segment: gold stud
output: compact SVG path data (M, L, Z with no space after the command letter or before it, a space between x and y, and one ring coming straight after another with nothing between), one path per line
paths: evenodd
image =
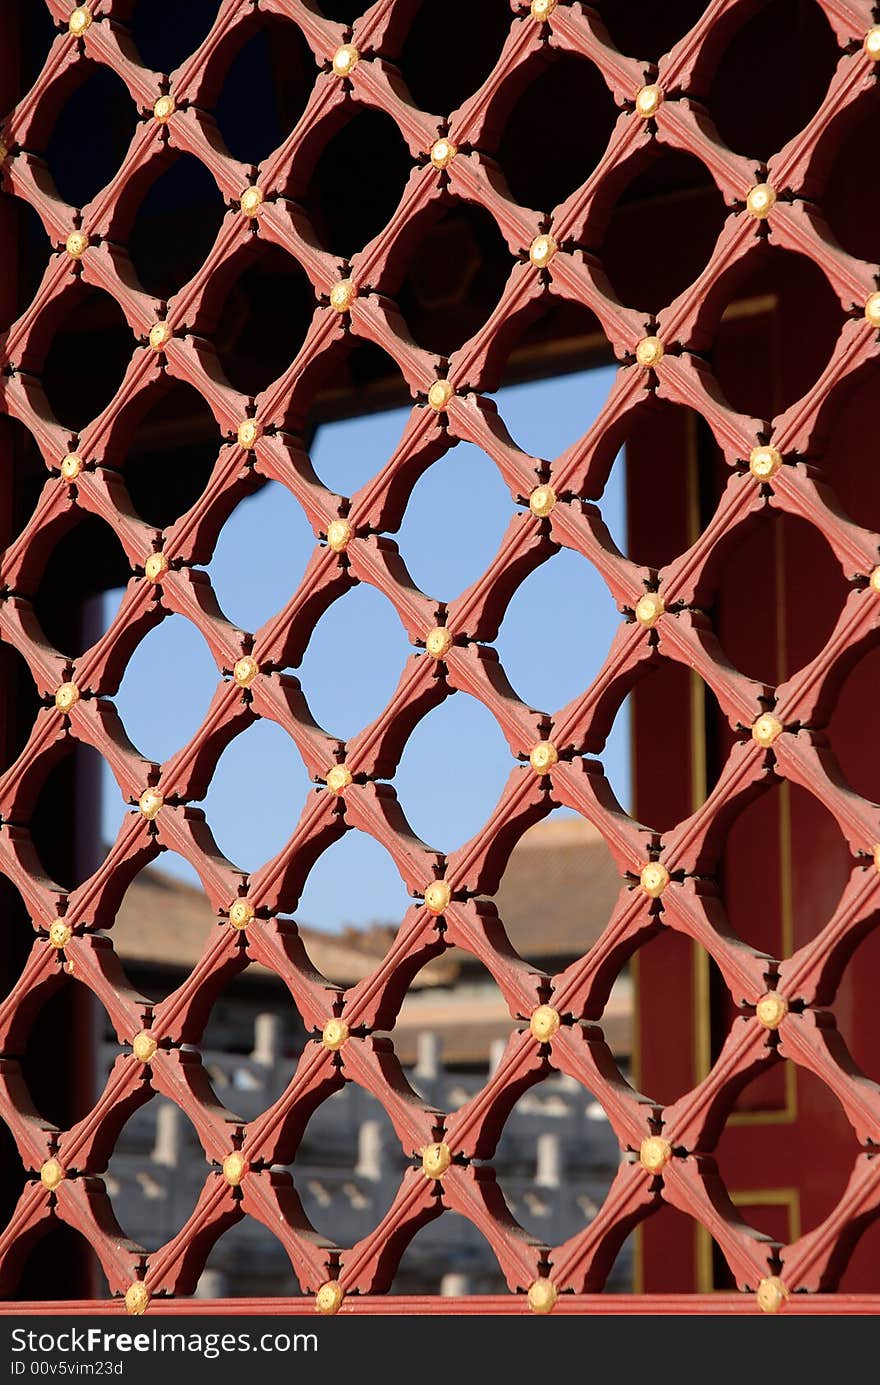
M749 214L756 219L764 219L768 216L776 201L776 192L770 184L762 183L751 188L746 198L746 207Z
M557 502L556 492L550 484L544 484L534 488L529 497L529 506L531 511L537 518L547 518L553 510Z
M349 310L351 304L356 296L356 288L351 278L345 278L336 282L330 290L329 301L332 308L339 313L343 313Z
M245 418L239 425L237 432L237 440L239 445L248 450L252 450L263 432L260 425L254 418Z
M558 1292L555 1285L550 1279L542 1277L533 1281L528 1290L528 1300L531 1310L538 1314L549 1314L554 1308L558 1298Z
M158 1046L157 1042L153 1035L147 1030L143 1030L134 1036L132 1043L133 1054L140 1062L145 1064L150 1062L157 1052Z
M246 188L240 196L240 208L244 215L250 218L258 217L264 199L262 190L258 186L253 185Z
M163 552L149 554L145 562L144 567L145 578L150 582L155 584L160 581L163 575L169 570L169 560Z
M69 17L68 25L70 33L78 37L82 35L90 26L92 22L92 15L89 9L84 6L78 6L71 13Z
M55 702L56 708L65 712L69 711L80 699L80 693L77 685L73 682L65 682L60 685L56 691L55 696Z
M749 468L752 475L758 480L765 481L773 477L782 465L782 455L776 447L768 446L757 446L751 450L749 457Z
M138 1316L144 1314L150 1302L150 1293L143 1281L136 1281L130 1285L125 1294L125 1304L126 1310L129 1314Z
M647 628L653 628L665 611L665 603L663 598L659 593L651 592L644 594L636 604L635 613L638 622Z
M779 1276L770 1276L761 1280L756 1293L756 1300L761 1310L766 1313L778 1313L783 1307L789 1296L789 1292Z
M662 360L665 350L663 342L656 336L646 336L638 342L636 349L636 359L639 365L645 368L654 368Z
M245 899L236 899L229 909L229 921L231 926L238 931L245 930L255 917L255 908Z
M157 123L162 124L166 124L174 113L176 109L176 103L174 97L169 94L166 94L159 97L154 104L153 111L154 117Z
M880 842L873 847L873 859L875 868L880 872Z
M350 1036L349 1026L344 1020L337 1018L330 1018L323 1027L321 1042L323 1046L333 1052L338 1052L344 1045Z
M457 153L457 146L445 137L440 137L433 145L430 151L430 160L433 166L439 170L446 169L451 163Z
M529 1028L533 1037L540 1043L546 1043L557 1033L560 1027L561 1021L558 1011L551 1006L545 1004L537 1007L532 1013L529 1023Z
M350 44L344 44L337 49L332 60L333 72L340 77L346 77L351 73L359 60L359 54L357 48Z
M866 320L874 327L880 329L880 292L875 292L870 295L866 301L864 311Z
M89 246L90 243L88 234L81 230L75 230L69 234L65 243L66 251L70 258L76 260L80 260Z
M529 257L533 265L539 268L543 268L547 266L557 252L558 246L554 237L549 234L543 234L536 237L531 243L529 251Z
M764 748L770 747L782 732L783 728L782 724L776 717L769 713L764 713L756 719L751 729L751 734L754 741Z
M346 518L333 520L328 526L327 533L328 546L331 550L338 553L345 551L353 535L352 526Z
M58 1160L53 1157L46 1160L42 1165L40 1171L40 1180L48 1190L52 1191L59 1186L66 1176L66 1172Z
M65 948L70 941L73 935L73 930L62 918L56 918L50 926L48 931L50 944L55 948L59 950Z
M338 1280L326 1281L315 1294L315 1310L322 1315L335 1315L341 1306L345 1296L344 1290Z
M426 1177L436 1180L441 1178L448 1170L452 1162L452 1156L448 1145L443 1142L428 1144L422 1152L422 1168Z
M238 1151L233 1151L224 1158L222 1166L222 1173L225 1180L230 1186L235 1187L239 1186L243 1180L248 1170L248 1164L243 1154Z
M788 1013L788 1003L785 997L774 991L770 991L760 998L756 1007L756 1016L762 1025L771 1030L777 1030Z
M441 915L448 907L452 898L451 886L444 880L439 880L431 883L425 891L424 897L426 906L429 912L435 915Z
M172 337L172 329L170 324L166 321L158 321L151 328L149 334L149 344L152 349L157 352L162 351Z
M74 481L80 474L83 468L82 458L77 453L69 453L62 460L60 467L62 477L69 482Z
M869 584L872 590L876 592L880 592L880 566L873 569L869 577Z
M867 31L864 41L864 50L867 56L873 61L880 61L880 26L874 26Z
M659 898L669 883L669 873L665 866L655 861L650 861L643 866L640 873L640 885L645 894L652 898Z
M5 143L0 139L0 165L2 165L6 160L9 151Z
M164 803L163 796L157 789L147 788L140 797L138 805L141 813L147 820L154 820L162 808Z
M546 775L557 762L559 758L557 749L551 741L541 741L532 747L529 758L533 770L540 775Z
M645 119L652 117L657 113L664 99L664 92L658 84L650 84L641 87L635 98L635 107L638 114Z
M672 1146L665 1138L658 1136L650 1136L642 1141L639 1151L639 1161L646 1170L652 1173L657 1173L669 1162L672 1156Z
M454 640L452 632L446 626L435 626L426 637L426 650L431 657L437 660L443 659L452 647Z
M428 392L428 402L435 411L440 412L446 408L454 394L454 388L448 379L438 379L432 383Z
M258 662L250 655L244 655L236 662L233 671L233 677L236 684L243 688L248 687L256 677L259 671Z
M352 775L347 766L336 764L326 774L326 784L328 789L337 796L343 794L353 781Z

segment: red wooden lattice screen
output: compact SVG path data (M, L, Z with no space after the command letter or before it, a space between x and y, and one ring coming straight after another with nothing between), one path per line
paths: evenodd
M592 1300L627 1234L665 1201L703 1225L720 1248L743 1294L722 1299L727 1309L810 1310L835 1283L848 1248L880 1208L880 1090L852 1065L828 1014L847 961L880 897L879 809L847 788L822 735L837 686L878 628L880 539L843 515L817 466L820 414L878 353L877 267L842 252L813 202L829 150L875 86L880 34L865 0L819 0L841 53L821 109L765 167L726 149L699 99L724 40L752 10L751 0L716 0L656 68L617 51L593 11L561 0L513 3L509 37L487 82L446 120L415 108L393 63L416 5L409 0L378 0L349 31L298 0L260 0L259 10L297 24L315 58L315 82L303 117L257 175L227 154L202 103L219 54L236 49L251 0L223 0L209 36L169 79L142 67L116 0L75 8L47 0L58 30L39 78L3 123L2 186L35 208L55 247L33 302L2 338L2 408L33 433L48 471L35 513L3 554L0 637L24 656L43 702L24 750L0 779L0 868L23 897L35 928L31 954L0 1012L0 1106L28 1177L0 1244L0 1285L10 1295L30 1246L60 1218L81 1233L97 1253L117 1302L133 1313L192 1292L213 1241L243 1214L261 1220L285 1245L303 1290L322 1312L376 1307L410 1238L446 1208L472 1220L494 1248L517 1310L580 1309ZM833 1214L790 1246L779 1246L739 1220L711 1154L738 1090L779 1057L809 1069L836 1094L855 1132L852 1178ZM705 612L720 548L767 505L803 519L823 533L852 588L822 653L780 687L761 686L726 663ZM784 962L762 955L730 933L715 875L725 829L746 802L781 778L810 791L836 819L851 851L851 877L835 914L809 944ZM704 357L725 287L765 237L814 261L849 315L820 380L772 423L730 409ZM620 967L658 927L678 930L708 950L739 1011L707 1080L665 1109L623 1082L601 1033L602 1008ZM722 232L700 279L654 318L617 301L590 246L590 229L620 173L654 141L697 157L712 174L728 209ZM737 739L706 805L663 836L621 813L595 756L626 693L661 658L694 668L713 692ZM538 1245L511 1220L490 1164L505 1118L520 1094L555 1070L570 1075L599 1099L626 1154L597 1217L562 1246ZM631 419L656 396L700 413L730 468L720 506L695 544L660 571L637 566L618 553L594 503ZM600 830L622 874L620 902L598 945L559 975L545 977L514 954L490 898L521 833L560 804L578 811ZM548 214L515 204L493 160L492 100L503 87L522 89L542 44L582 55L597 67L620 109L606 153L578 190ZM532 710L514 695L491 643L514 589L562 545L596 565L623 613L619 631L592 687L555 712ZM518 450L489 398L513 334L556 295L593 311L620 363L615 384L594 428L551 465ZM427 1109L409 1088L387 1037L411 979L428 960L453 943L478 956L510 1006L511 1033L502 1062L479 1094L455 1113ZM448 859L414 837L390 783L407 738L421 717L457 690L478 698L497 719L512 753L511 777L485 829ZM411 1165L383 1222L353 1248L328 1246L307 1224L289 1171L309 1115L346 1081L359 1083L382 1102ZM451 605L415 590L392 539L418 475L460 439L490 455L520 508L490 569ZM315 859L351 826L372 834L391 854L415 901L376 973L344 992L314 974L294 926L275 915L292 910ZM414 345L395 299L404 261L434 203L448 194L487 210L510 248L510 279L490 320L447 362ZM296 664L321 613L356 582L372 583L392 602L415 648L388 708L347 745L313 723L296 679L280 670ZM353 103L389 114L412 153L412 173L390 224L348 264L326 252L290 191L299 161L348 118ZM279 1102L245 1127L219 1105L195 1050L214 996L252 961L283 979L313 1036ZM314 315L303 347L277 381L252 400L228 386L211 343L206 303L252 236L280 245L303 266L315 291ZM355 337L375 342L397 362L414 399L403 442L374 479L350 499L331 494L316 478L299 434L315 394ZM199 808L221 751L258 716L286 729L317 784L285 849L248 878L220 855ZM119 1229L101 1176L123 1123L156 1092L181 1105L196 1128L207 1160L204 1188L190 1221L149 1257ZM303 582L281 614L250 635L224 618L203 571L225 519L244 494L271 477L300 501L317 539ZM219 920L198 968L170 998L154 1006L130 989L111 942L114 913L131 878L166 846L195 867ZM139 287L119 230L164 143L196 155L216 181L229 210L202 269L164 308ZM149 629L173 612L196 624L222 673L204 725L186 748L161 767L143 759L128 740L112 700L132 650ZM147 407L164 372L193 386L207 402L226 439L200 501L162 533L135 517L120 466L130 422ZM121 1049L103 1094L85 1120L58 1131L35 1112L18 1062L36 1009L61 984L87 986L112 1019ZM28 829L35 793L73 737L106 759L131 810L101 869L69 895L46 879ZM64 205L28 142L33 129L61 113L69 70L87 57L119 74L140 116L119 174L82 210ZM124 600L108 632L73 664L43 637L30 603L48 548L87 512L113 528L132 568ZM39 379L52 322L78 277L115 298L132 332L131 358L116 397L78 437L54 420Z

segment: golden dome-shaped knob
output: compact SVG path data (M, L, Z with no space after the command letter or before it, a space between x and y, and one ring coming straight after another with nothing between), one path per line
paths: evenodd
M78 37L85 33L90 26L92 22L93 17L90 10L85 6L77 6L71 13L69 17L68 24L69 32Z
M238 931L246 929L255 917L255 909L247 899L236 899L229 909L229 921L231 926Z
M874 591L880 593L880 566L874 568L869 576L869 586Z
M756 719L751 729L752 738L756 743L765 748L770 747L784 730L783 725L775 716L769 713L764 713Z
M761 220L766 218L770 213L777 199L775 190L770 184L764 183L753 186L748 193L746 200L746 207L749 214L756 219Z
M233 678L236 684L243 688L249 687L259 672L259 666L253 655L245 655L235 662L233 673Z
M48 931L49 942L55 948L60 950L67 946L73 935L73 928L60 918L56 918L51 924Z
M643 595L636 604L635 613L638 622L647 628L653 628L665 611L665 603L663 597L657 592L648 592Z
M535 488L529 496L529 508L534 515L539 518L546 518L551 514L557 503L557 498L555 490L548 482Z
M356 296L356 288L351 278L345 278L336 282L332 287L329 294L329 301L332 308L340 314L348 311Z
M457 148L451 141L444 137L440 137L433 145L430 151L430 160L433 166L439 170L446 169L451 163L457 153Z
M429 912L435 915L442 915L450 904L452 897L452 889L446 880L438 880L431 883L425 891L424 897L426 906Z
M140 796L138 805L141 813L147 820L154 820L164 805L163 795L157 790L153 788L147 788Z
M64 712L68 712L80 699L80 692L75 682L66 682L59 685L55 693L54 698L56 708Z
M545 1004L537 1007L532 1013L529 1023L529 1028L532 1035L538 1042L543 1043L549 1042L558 1031L561 1024L560 1016L557 1010L549 1005Z
M83 468L83 462L81 456L75 453L69 453L62 460L60 467L61 475L66 481L71 482L77 479Z
M756 1300L761 1310L766 1313L777 1313L783 1308L789 1296L788 1290L779 1276L769 1276L760 1281L756 1294Z
M350 1037L349 1026L345 1020L334 1017L327 1021L323 1028L321 1041L323 1046L329 1050L335 1052L339 1051Z
M873 292L868 298L865 303L865 307L864 311L866 320L874 327L880 329L880 292Z
M167 556L161 552L149 554L145 562L144 571L146 579L154 584L160 581L162 577L169 569L169 562Z
M644 368L654 368L663 358L665 351L664 345L659 337L652 335L642 338L637 344L635 353L638 364Z
M149 344L152 349L157 352L162 351L171 339L172 335L172 329L170 323L163 320L155 323L151 328L149 334Z
M55 1157L51 1157L42 1164L40 1171L40 1179L44 1186L51 1191L57 1188L66 1177L66 1171Z
M558 1298L558 1292L555 1285L549 1278L541 1277L532 1282L528 1291L528 1300L531 1310L538 1314L549 1314L554 1308Z
M640 88L636 95L635 102L635 109L639 116L646 119L655 116L664 99L664 91L658 84L649 84Z
M65 243L66 252L71 259L80 260L89 246L90 242L88 234L81 230L75 230L69 234Z
M650 1136L642 1141L639 1151L639 1161L646 1170L652 1173L657 1173L669 1162L672 1156L672 1148L670 1142L659 1136Z
M532 264L539 268L546 268L557 252L558 246L554 237L548 233L539 235L532 241L529 250L529 257Z
M331 550L338 553L345 551L349 544L353 535L353 530L350 522L345 517L331 521L328 526L327 533L327 542Z
M531 748L529 759L531 766L538 775L546 775L559 760L558 752L554 744L549 741L541 741Z
M547 21L557 5L557 0L532 0L530 10L532 18L542 23Z
M640 885L645 894L652 898L659 898L667 887L670 878L667 868L659 862L651 861L643 866L640 873Z
M426 651L433 658L437 660L443 659L452 647L454 640L451 630L444 626L437 626L428 633L426 640Z
M143 1030L134 1036L132 1043L133 1054L141 1063L149 1063L157 1052L158 1044L154 1036L147 1030Z
M160 124L166 124L174 113L176 109L176 103L174 97L169 94L166 94L159 97L154 104L153 113L156 122Z
M437 1142L427 1145L422 1153L422 1168L425 1176L431 1179L440 1179L448 1170L452 1162L452 1156L449 1146L443 1142Z
M264 199L263 191L258 187L253 185L246 188L240 196L240 208L244 215L253 219L259 215Z
M430 387L428 393L428 401L431 408L438 412L445 410L454 394L454 389L450 381L446 378L435 380Z
M782 456L778 449L769 445L764 446L757 446L751 450L749 457L749 468L752 475L757 479L764 481L768 480L774 476L782 465Z
M359 53L356 47L350 44L344 44L339 47L334 54L332 61L332 67L335 75L342 77L348 76L353 71L359 60Z
M136 1281L130 1285L125 1294L125 1306L128 1313L132 1315L141 1315L145 1313L150 1303L150 1293L143 1281Z
M880 61L880 26L873 26L867 32L865 36L863 47L866 54L872 61Z
M322 1315L335 1315L341 1306L345 1296L343 1288L337 1280L326 1281L315 1294L315 1310Z
M353 781L353 777L348 767L344 765L336 764L326 774L326 783L329 790L337 796L343 794Z
M233 1151L224 1158L222 1166L222 1174L227 1184L233 1187L239 1186L243 1180L248 1170L248 1163L241 1151Z
M254 448L261 435L262 431L260 424L254 418L247 418L241 421L237 430L237 440L239 445L245 449L250 450Z
M774 991L770 991L761 997L756 1006L756 1016L762 1025L771 1030L777 1030L788 1013L788 1003L785 997Z

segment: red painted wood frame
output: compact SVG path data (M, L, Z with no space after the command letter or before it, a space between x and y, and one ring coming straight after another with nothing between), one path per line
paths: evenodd
M656 67L617 50L593 10L559 0L513 3L509 35L491 76L460 108L442 119L414 106L394 62L415 3L379 0L348 31L298 0L264 0L259 9L298 26L315 57L315 85L301 120L256 173L228 155L204 106L209 86L254 17L246 0L223 0L205 42L168 78L143 67L126 29L130 5L104 0L76 9L48 0L59 29L39 78L3 121L3 188L35 208L55 247L34 300L2 337L2 409L32 432L47 469L36 511L3 551L0 638L23 655L42 701L25 748L0 779L0 868L24 901L34 928L32 952L0 1009L0 1105L27 1177L0 1246L0 1289L10 1296L31 1247L61 1220L94 1248L120 1312L185 1307L213 1241L244 1214L267 1224L288 1251L306 1302L324 1311L484 1311L502 1300L378 1300L416 1231L447 1209L471 1219L491 1244L510 1290L509 1311L875 1311L880 1299L843 1293L830 1300L856 1243L880 1210L880 1089L856 1064L834 1019L849 960L877 916L880 809L848 785L827 730L847 676L877 642L880 540L869 524L868 453L857 448L848 481L828 467L830 424L878 361L877 267L844 251L827 228L820 201L836 146L874 94L880 35L863 0L817 0L840 48L835 74L814 119L765 164L726 148L703 101L719 52L755 7L751 0L716 0ZM719 1154L749 1085L784 1068L811 1074L830 1095L850 1142L847 1187L806 1235L775 1238L740 1218ZM510 1218L490 1162L506 1117L520 1094L558 1070L599 1098L625 1155L597 1217L562 1246L539 1245ZM724 337L721 311L768 243L815 263L840 303L841 326L807 393L763 418L739 412L725 398L708 355ZM599 943L556 977L543 975L513 952L491 899L516 840L559 804L579 812L602 832L622 874L619 904ZM696 156L711 173L728 213L710 260L696 282L655 316L619 302L593 249L593 228L658 144ZM455 1113L428 1109L409 1088L387 1037L413 975L450 944L472 951L490 971L510 1007L512 1036L483 1091ZM603 575L622 614L604 669L582 696L555 712L528 708L510 687L492 644L513 591L562 546L584 555ZM553 461L527 456L511 439L490 397L514 339L559 299L590 308L620 365L608 402L586 436ZM552 210L518 206L492 156L506 108L527 87L546 48L580 54L596 66L620 110L605 154L577 191ZM332 1247L307 1224L288 1166L311 1112L348 1080L380 1099L412 1164L385 1219L355 1247ZM413 836L391 782L409 733L423 716L457 691L478 698L495 716L511 749L511 777L485 829L448 858ZM519 508L489 571L449 605L414 588L393 538L416 478L458 439L476 444L495 462ZM377 972L346 992L314 973L289 914L319 853L354 826L388 849L415 901ZM821 806L845 844L846 882L833 908L822 891L793 951L735 932L731 905L752 850L735 825L781 789ZM489 321L447 361L414 345L395 299L410 251L448 196L486 209L510 249L510 279ZM313 723L294 668L321 613L356 582L369 582L392 602L415 648L388 709L347 745ZM247 1126L220 1106L194 1049L213 1001L229 979L254 960L279 974L313 1035L280 1101ZM285 849L250 877L221 856L199 808L221 751L259 716L287 729L317 784ZM412 392L412 413L399 449L354 497L331 495L314 474L301 435L315 392L359 338L391 355ZM349 264L326 252L299 202L316 151L361 106L388 112L408 142L413 170L394 218ZM761 639L736 640L736 583L723 569L762 521L786 516L823 539L847 588L819 650L810 647L822 599L800 604L789 666L755 678ZM234 504L268 478L289 487L314 527L317 549L285 611L252 634L227 621L201 568ZM153 1255L126 1239L101 1177L123 1123L156 1092L180 1104L197 1130L206 1158L204 1189L186 1226ZM315 292L314 317L301 350L272 386L250 399L228 385L211 342L212 315L252 236L281 247L305 269ZM706 439L696 470L703 512L666 562L638 564L615 548L598 505L616 450L628 442L634 474L653 460L642 444L668 405L697 414ZM196 868L218 920L201 965L159 1005L133 992L112 946L113 917L128 883L166 847ZM144 759L129 741L112 700L134 646L158 622L174 612L196 624L216 659L220 681L205 723L190 744L162 766ZM212 174L228 206L216 243L196 276L164 306L140 288L125 246L127 220L165 145L194 154ZM225 439L207 489L190 511L161 533L135 516L122 468L131 433L168 377L188 382L207 402ZM111 1017L121 1050L104 1092L87 1118L58 1130L35 1111L20 1066L29 1028L44 998L61 988L86 987ZM104 757L132 808L104 865L72 893L45 878L28 825L40 784L75 740ZM71 75L86 58L119 74L140 116L118 175L83 209L63 204L32 144L62 108ZM122 607L107 633L74 662L48 644L32 600L49 549L87 513L113 528L132 568ZM131 360L112 403L77 436L54 419L39 378L49 337L78 278L116 300L132 332ZM665 1208L698 1228L739 1293L675 1297L668 1283L643 1296L596 1298L620 1245ZM615 975L638 953L642 1028L651 1032L640 1079L677 1088L642 1096L623 1080L601 1033L602 1011ZM598 761L617 709L635 688L639 824L619 809ZM700 1039L701 1072L675 1074L692 989L721 1036ZM681 764L695 782L695 725L711 729L718 777L708 796L680 797ZM632 491L633 526L679 522L683 489L653 509ZM651 767L658 740L685 748L665 783ZM774 602L779 572L759 543L753 570ZM804 1146L814 1175L827 1168L812 1125ZM686 943L687 967L675 966L674 938ZM678 685L650 692L670 667ZM734 1188L741 1207L759 1188ZM749 1149L729 1154L739 1174Z

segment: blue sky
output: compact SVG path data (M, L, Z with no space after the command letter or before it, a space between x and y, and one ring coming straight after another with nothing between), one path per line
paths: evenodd
M551 713L588 685L603 662L620 617L601 577L583 557L563 549L529 577L512 599L496 644L511 683L524 700ZM492 714L467 694L456 694L419 723L405 750L394 784L414 830L433 847L448 853L476 832L491 812L514 762ZM426 471L415 487L397 540L416 584L436 598L451 601L487 567L515 508L495 466L478 448L461 443ZM363 584L335 603L319 622L297 674L316 720L334 735L347 740L376 716L390 698L412 647L390 602ZM260 720L226 749L203 805L219 846L236 865L251 872L280 849L295 827L311 784L292 741L277 725ZM300 579L316 541L295 499L275 482L241 503L224 527L208 570L225 615L246 630L255 630L286 603ZM178 616L166 619L141 642L129 664L116 700L130 737L144 755L161 762L187 742L200 725L220 675L197 628ZM368 836L353 830L317 861L295 915L300 922L326 929L400 919L409 899L390 856ZM502 389L496 400L511 435L525 451L551 460L587 431L606 398L615 371L608 367ZM400 438L409 410L399 409L326 425L317 432L311 453L320 478L333 490L350 495L381 467ZM609 778L624 807L629 805L629 731L627 706L622 707L602 759ZM600 508L618 545L626 547L622 455L615 464ZM126 806L106 769L102 797L102 829L106 842L114 839ZM156 865L178 878L198 883L188 862L166 851ZM152 672L158 666L178 670L166 701L156 703ZM119 591L105 597L108 618L119 604ZM541 652L536 651L534 632L541 625Z

